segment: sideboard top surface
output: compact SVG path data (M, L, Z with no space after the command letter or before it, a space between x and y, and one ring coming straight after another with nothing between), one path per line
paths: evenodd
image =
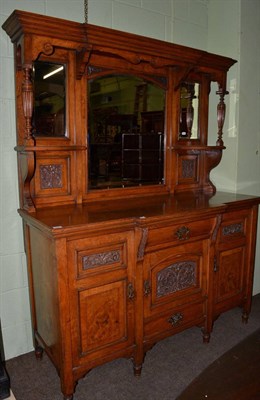
M141 226L158 222L162 223L167 221L179 223L186 218L194 218L205 217L229 210L235 210L239 207L249 207L260 203L260 197L231 193L218 192L214 195L196 194L192 193L179 194L172 196L152 196L132 198L127 201L118 200L110 201L103 201L87 204L81 206L51 207L44 209L40 209L34 214L29 214L21 210L20 213L24 219L34 225L39 226L57 235L76 229L89 229L106 228L115 226L126 227Z

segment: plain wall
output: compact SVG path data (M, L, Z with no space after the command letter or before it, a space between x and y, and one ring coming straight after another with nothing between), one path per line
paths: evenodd
M257 47L260 37L259 10L260 4L259 0L89 0L88 11L88 22L156 38L201 49L235 58L240 61L231 70L228 76L228 89L231 95L227 97L227 117L224 129L224 140L227 147L224 153L222 162L214 171L212 178L218 189L229 191L237 191L260 195L259 152L260 139L259 130L259 65L260 57ZM32 340L26 262L24 252L21 220L17 213L18 199L16 155L13 149L16 141L15 124L13 52L11 41L2 29L0 35L0 59L1 63L0 86L0 197L1 204L0 215L0 312L6 359L28 352L32 350ZM0 0L0 19L2 24L15 8L82 22L85 20L83 0ZM214 100L212 102L209 135L213 145L216 140L216 105L218 100L213 89L211 95ZM260 293L260 244L258 239L254 293Z

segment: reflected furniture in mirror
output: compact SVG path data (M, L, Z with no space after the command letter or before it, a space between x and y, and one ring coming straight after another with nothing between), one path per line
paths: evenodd
M16 10L2 25L15 47L17 147L20 205L19 212L23 222L29 281L33 333L36 355L40 357L44 348L59 373L64 399L71 400L78 380L94 367L120 357L132 358L135 375L140 375L146 352L159 340L194 326L201 328L204 342L208 342L216 319L222 313L236 306L242 307L242 320L246 323L250 312L253 280L258 206L260 198L251 196L218 192L210 179L210 171L220 163L224 148L225 97L227 73L235 60L202 51L89 24L83 24ZM209 94L213 82L218 85L216 117L217 121L216 144L208 145Z
M150 80L131 75L114 73L109 75L106 69L93 69L89 70L88 94L89 98L88 129L89 151L89 171L88 180L90 189L98 189L130 187L159 183L163 183L163 159L164 145L162 137L164 123L165 93L166 84L152 76L147 76ZM153 168L158 171L155 175Z

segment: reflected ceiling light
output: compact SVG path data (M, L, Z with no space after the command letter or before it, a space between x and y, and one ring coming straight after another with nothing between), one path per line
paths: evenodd
M63 70L64 66L62 66L58 68L43 76L43 79L45 79L57 73L62 70Z

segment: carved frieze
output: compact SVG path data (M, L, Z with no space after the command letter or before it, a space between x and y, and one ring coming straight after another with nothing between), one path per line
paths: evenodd
M196 283L197 273L196 275L197 266L195 261L183 261L172 264L161 270L157 274L157 286L156 293L157 297L161 297L166 295L172 293L194 286Z
M40 172L40 185L41 189L47 189L62 188L62 165L60 164L51 164L47 165L41 165L39 166Z
M243 224L241 221L240 223L236 223L228 225L223 227L222 231L224 236L227 236L239 233L243 233Z
M86 269L94 268L98 266L114 264L114 263L118 263L120 260L120 251L118 250L112 250L114 251L110 251L101 253L87 255L83 257L82 258L82 266L83 270L88 270Z

